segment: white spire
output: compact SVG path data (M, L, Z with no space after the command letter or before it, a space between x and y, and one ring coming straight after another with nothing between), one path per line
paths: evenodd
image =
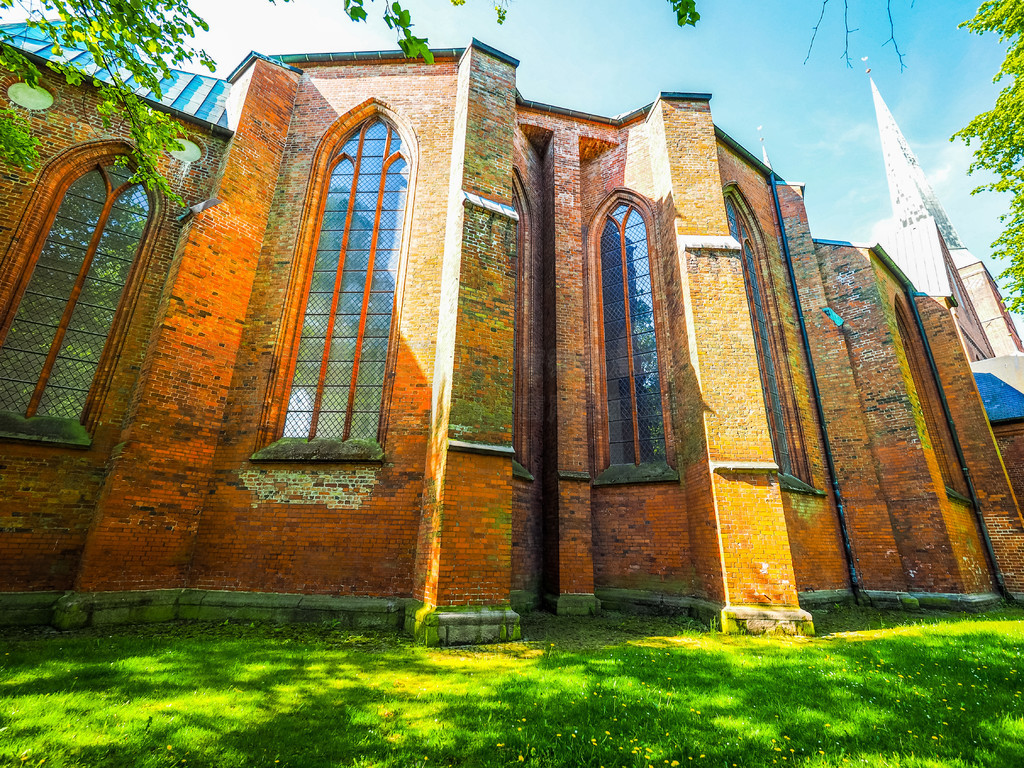
M929 216L935 219L946 245L951 251L965 248L956 231L929 184L915 156L882 98L873 80L869 78L873 96L894 215L898 224L903 227L909 227Z

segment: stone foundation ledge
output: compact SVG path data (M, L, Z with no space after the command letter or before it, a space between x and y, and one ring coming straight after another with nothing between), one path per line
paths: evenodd
M49 624L63 630L106 625L161 622L178 619L267 621L283 623L332 622L347 628L374 628L398 630L402 628L406 604L413 601L407 598L379 598L185 589L164 589L120 592L10 593L0 594L0 624L14 625Z
M705 624L710 624L718 619L722 605L702 598L672 595L650 591L612 588L602 588L594 591L604 609L629 613L670 614L687 615Z
M925 609L975 613L985 611L998 605L1002 599L998 594L992 592L968 594L864 590L860 593L876 608L901 608L910 610Z
M586 616L599 614L601 609L601 600L593 593L567 593L555 595L549 593L544 595L543 603L548 610L559 616Z
M838 604L851 604L855 602L852 590L848 589L838 589L834 590L817 590L798 593L798 599L800 607L806 610L812 610L816 608L825 608Z
M418 603L408 605L405 615L405 630L420 643L429 646L469 645L512 641L521 639L520 615L506 606L451 606L433 607Z
M723 633L743 633L755 635L766 634L778 634L811 636L815 635L811 614L799 608L775 606L750 606L734 605L721 608L721 628Z
M56 603L67 593L62 591L49 591L45 592L30 592L0 593L0 626L22 626L45 625L51 624Z

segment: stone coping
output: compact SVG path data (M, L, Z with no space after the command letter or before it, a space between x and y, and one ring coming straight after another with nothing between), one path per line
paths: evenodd
M92 443L91 437L83 425L76 420L45 416L35 416L28 418L9 411L0 411L0 439L24 440L77 448L89 448Z
M613 465L604 470L593 482L593 486L659 482L679 482L679 475L677 471L664 462L635 465Z
M453 451L495 456L510 457L515 457L515 450L509 445L490 444L453 439L449 438L448 443L449 450Z
M512 471L513 477L532 482L535 479L532 473L517 461L513 458L512 463Z
M827 496L825 492L817 489L796 477L785 473L780 472L778 475L780 486L785 491L823 497Z
M322 463L363 462L382 462L384 457L383 448L375 441L352 439L344 441L316 438L309 440L302 438L282 438L253 454L249 460L253 462L288 462L297 463L318 462Z

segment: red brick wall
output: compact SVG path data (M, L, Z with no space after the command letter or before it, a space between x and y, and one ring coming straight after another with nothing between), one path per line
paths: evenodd
M475 47L460 60L310 63L299 73L256 61L245 111L232 142L190 134L208 150L189 176L168 159L167 169L189 201L217 195L225 202L187 223L181 239L169 205L162 208L133 312L88 451L4 442L0 462L0 494L14 502L0 510L1 589L91 589L177 587L417 597L434 606L503 605L511 593L589 594L601 588L626 588L740 604L796 605L798 591L847 587L838 520L770 189L761 171L717 138L707 101L668 99L622 126L515 105L515 66ZM983 592L992 589L971 510L945 492L931 429L894 319L901 288L877 257L859 248L813 243L799 190L782 186L779 193L860 575L867 589ZM410 190L379 463L260 463L250 456L280 437L327 164L345 135L376 114L390 120L401 134L411 163ZM608 463L596 241L605 213L619 200L629 200L646 217L650 239L668 459L680 481L592 486ZM1004 570L1012 587L1024 593L1024 530L947 310L922 303L921 309ZM739 193L754 226L797 475L827 496L784 492L770 470L773 457L740 254L717 240L728 234L722 188ZM21 229L0 227L0 311L8 311L40 213L67 175L47 164L41 173L0 180L0 202ZM68 146L120 136L102 130L78 91L51 82L58 103L45 118L34 116L48 162ZM513 218L463 201L463 190L509 205L517 188L523 214L518 251ZM847 321L840 330L820 310L827 304ZM511 449L534 480L513 476ZM1016 435L1001 438L1005 456L1018 456ZM449 440L478 444L469 451L449 449Z
M291 112L297 74L258 59L254 64L246 104L227 154L216 193L223 203L190 220L171 265L159 311L161 321L150 339L122 448L112 461L89 534L76 587L88 591L186 586L198 520L209 491L210 473L263 235Z
M1005 422L992 425L992 429L1019 508L1024 496L1024 422Z
M232 426L222 434L217 449L214 483L200 523L190 583L198 587L398 596L411 596L431 403L430 389L437 324L437 299L453 134L451 112L455 96L456 61L440 60L430 69L405 62L307 66L299 84L254 285L224 420ZM259 464L248 461L254 451L279 437L288 379L281 377L304 306L303 284L317 237L309 200L322 191L325 164L349 132L377 114L391 121L401 134L411 168L397 306L394 368L388 380L384 464ZM389 87L381 88L377 77L384 78ZM312 494L319 504L306 503Z

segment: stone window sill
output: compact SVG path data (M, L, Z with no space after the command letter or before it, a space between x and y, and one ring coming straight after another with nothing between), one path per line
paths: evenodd
M514 477L528 481L534 481L534 476L522 465L513 458L512 465L513 471L512 473Z
M948 499L960 502L969 506L973 506L972 500L968 497L945 485L945 489Z
M604 470L593 482L594 486L660 482L678 482L679 476L677 471L664 462L636 465L613 465Z
M352 439L345 441L316 438L309 440L299 438L282 438L255 453L249 459L253 462L329 463L356 462L383 462L384 454L382 447L375 441Z
M778 476L780 487L785 491L817 496L823 497L826 496L825 492L817 489L801 480L791 475L779 472Z
M57 446L80 448L91 448L92 441L88 431L77 420L44 416L36 416L28 418L12 412L0 411L0 439L18 440L50 444Z

